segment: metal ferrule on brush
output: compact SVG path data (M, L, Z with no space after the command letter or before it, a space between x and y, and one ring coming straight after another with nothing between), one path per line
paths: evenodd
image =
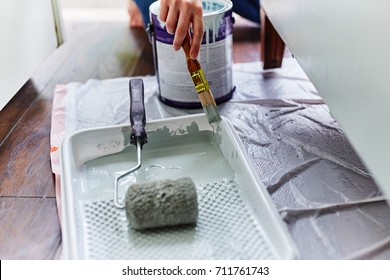
M204 91L209 91L210 88L208 83L205 77L204 71L201 69L193 72L191 72L191 77L195 86L195 88L198 94Z

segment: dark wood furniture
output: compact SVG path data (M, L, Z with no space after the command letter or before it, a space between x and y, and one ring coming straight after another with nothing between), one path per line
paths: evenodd
M284 55L285 49L285 45L283 41L269 19L264 11L261 7L260 11L262 27L261 30L261 59L263 63L263 69L281 68L282 62Z

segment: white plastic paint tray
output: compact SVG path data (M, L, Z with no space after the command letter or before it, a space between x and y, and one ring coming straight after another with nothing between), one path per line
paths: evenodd
M252 167L241 142L230 123L224 118L216 134L203 114L147 122L146 128L148 136L148 142L142 150L143 161L141 169L120 182L120 195L124 195L126 188L134 182L142 183L149 180L175 179L190 176L196 184L199 208L198 223L194 226L184 226L139 232L129 228L124 209L117 209L113 203L114 174L131 168L136 165L136 148L129 145L129 135L130 127L123 125L83 130L66 137L62 144L61 211L64 258L69 259L272 259L288 259L297 258L296 249L288 233L265 188L257 176Z

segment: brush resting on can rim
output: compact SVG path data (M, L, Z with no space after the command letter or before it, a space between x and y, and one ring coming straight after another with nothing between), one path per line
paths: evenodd
M187 67L189 71L196 90L198 94L199 98L207 118L210 124L215 122L219 122L222 120L217 106L213 96L210 89L209 85L205 77L204 71L201 69L201 65L197 59L192 59L190 55L191 41L190 36L188 32L183 42L182 47L185 53L187 61Z

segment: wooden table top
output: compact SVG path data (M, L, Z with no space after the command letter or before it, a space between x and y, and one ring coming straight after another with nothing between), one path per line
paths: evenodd
M154 74L153 51L146 30L129 28L125 23L84 23L71 26L72 36L50 56L0 113L0 259L56 259L61 257L61 231L55 196L55 180L51 170L50 153L50 138L52 101L55 85L71 82L84 82L90 79L105 79L118 77ZM241 25L236 23L234 37L234 62L256 61L260 59L259 26Z

